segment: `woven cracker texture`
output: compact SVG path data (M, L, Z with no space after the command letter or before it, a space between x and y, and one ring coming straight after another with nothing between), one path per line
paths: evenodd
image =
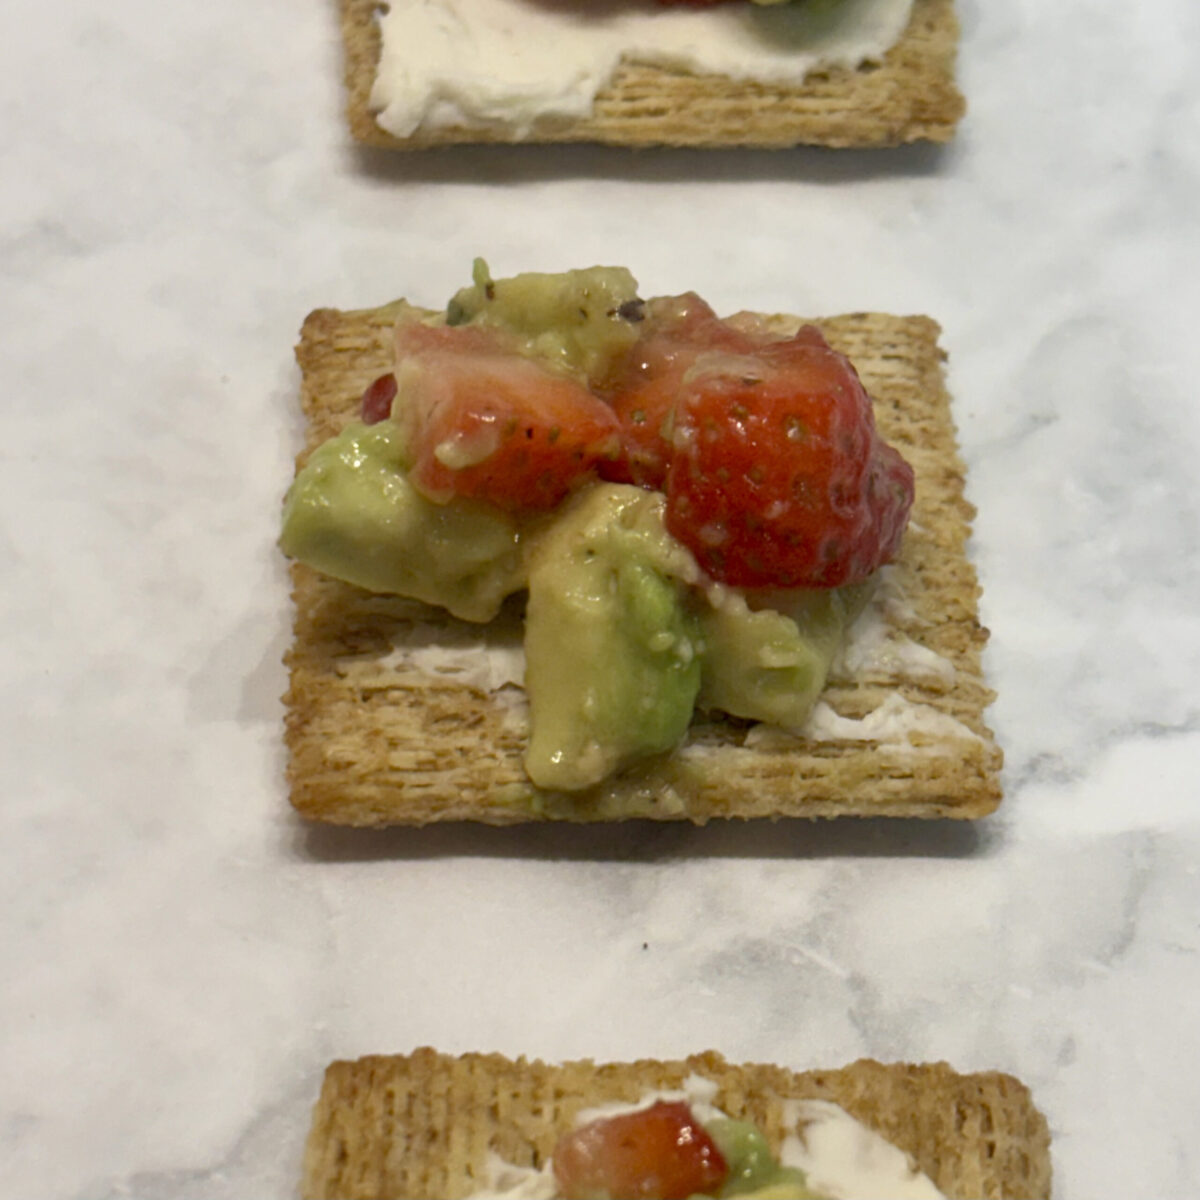
M978 583L965 551L973 511L963 495L964 478L943 378L938 326L928 318L856 313L818 322L832 345L853 360L875 402L879 429L913 464L918 482L913 517L897 562L886 569L896 602L886 609L890 637L934 653L949 673L914 673L903 658L882 656L851 675L836 665L822 699L840 716L861 720L897 696L932 719L932 726L899 741L809 740L715 715L698 715L677 752L647 760L584 792L564 794L536 790L522 768L528 713L508 688L496 694L454 670L428 671L418 660L418 649L431 643L460 648L520 640L519 613L512 613L485 631L411 600L371 594L294 565L295 620L286 722L292 804L309 819L349 825L422 824L463 819L499 825L545 819L597 821L636 817L704 822L715 817L864 816L977 818L998 804L1001 755L983 716L993 696L981 677L980 654L988 632L977 622ZM354 418L363 388L392 367L391 334L396 308L355 311L317 310L305 323L298 351L310 450ZM799 319L780 317L780 330L794 328Z
M777 1151L785 1134L782 1106L789 1099L819 1099L834 1102L907 1153L947 1196L967 1200L1049 1197L1051 1177L1048 1127L1025 1086L1011 1076L994 1072L960 1075L945 1064L884 1064L864 1059L839 1070L796 1072L769 1065L730 1065L712 1051L682 1061L595 1065L588 1061L555 1065L476 1054L453 1057L424 1048L408 1056L372 1057L330 1065L314 1114L304 1162L303 1195L309 1200L365 1200L467 1197L482 1186L488 1153L519 1166L541 1167L580 1109L614 1101L635 1102L648 1091L678 1089L688 1075L697 1074L718 1084L714 1104L735 1118L755 1122Z
M611 84L599 93L589 119L545 124L521 140L542 143L590 142L632 147L665 146L782 148L802 144L847 148L874 148L919 141L946 142L952 137L966 106L953 76L959 31L952 0L916 0L907 31L880 64L814 73L802 85L785 88L623 62ZM348 124L354 137L364 144L395 149L417 149L465 143L512 143L514 134L495 129L448 128L399 139L380 128L370 107L370 93L380 56L379 0L341 0Z

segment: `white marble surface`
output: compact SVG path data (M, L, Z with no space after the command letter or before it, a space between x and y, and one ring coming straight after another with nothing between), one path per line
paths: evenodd
M1200 13L1190 0L963 1L962 79L972 110L953 149L882 153L690 154L531 149L392 158L357 154L342 133L334 4L7 0L0 78L4 148L0 202L0 367L5 407L0 527L3 690L0 1055L0 1195L78 1200L292 1197L309 1109L328 1059L429 1044L551 1056L673 1055L712 1045L730 1057L829 1066L865 1054L1009 1069L1030 1082L1052 1125L1058 1198L1186 1196L1200 1189L1200 879L1196 778L1200 757L1200 527L1198 497L1200 318ZM1005 807L982 826L879 825L352 833L304 829L286 807L279 702L290 613L273 524L298 437L291 344L310 307L445 298L480 251L502 272L625 260L651 293L696 287L722 308L928 311L942 321L973 500L996 728L1007 752Z

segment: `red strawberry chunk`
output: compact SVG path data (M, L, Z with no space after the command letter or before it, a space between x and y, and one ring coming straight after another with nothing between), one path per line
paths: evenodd
M667 479L667 526L715 579L740 587L833 587L860 581L895 555L913 500L913 474L901 456L877 438L871 402L850 363L828 347L817 329L808 326L792 339L762 345L753 356L717 355L696 360L677 399Z
M679 296L654 300L646 307L645 332L632 349L610 402L621 424L622 453L618 459L601 465L600 472L604 478L659 490L665 481L670 450L671 423L675 405L685 377L700 355L717 351L749 353L755 341L718 318L708 304L693 292Z
M439 327L401 323L396 332L398 400L393 409L407 429L413 464L409 478L422 494L439 503L457 496L480 498L510 510L553 508L593 472L599 462L616 454L619 444L617 419L609 407L579 382L520 355L500 333L479 326Z
M397 386L394 374L389 373L374 380L364 392L361 401L361 414L363 422L368 425L377 423L390 417L392 404L397 392Z
M596 1120L563 1136L554 1150L553 1169L563 1200L589 1200L600 1195L621 1200L683 1200L695 1194L714 1194L728 1177L728 1165L715 1144L684 1102L661 1101L637 1112Z

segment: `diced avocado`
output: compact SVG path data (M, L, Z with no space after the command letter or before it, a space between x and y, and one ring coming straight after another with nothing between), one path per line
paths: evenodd
M699 616L702 644L702 683L698 706L797 730L808 717L825 684L831 662L840 645L846 627L865 600L861 587L833 590L800 590L763 597L771 607L752 607L742 593L722 591Z
M531 709L531 738L524 765L535 785L551 789L577 790L595 784L629 761L673 747L687 730L700 682L694 621L684 603L684 580L693 579L696 569L690 555L664 532L663 496L626 485L598 484L576 498L546 531L531 555L526 623L526 687Z
M753 1123L726 1118L722 1118L707 1123L705 1128L716 1143L729 1168L729 1173L719 1195L723 1198L743 1195L771 1183L777 1169L777 1164L765 1136Z
M627 269L598 267L552 274L528 273L493 281L483 260L477 258L473 269L474 284L457 292L447 307L447 322L453 326L470 322L500 326L519 336L525 353L558 364L599 387L610 375L615 365L637 339L643 304L637 297L637 282Z
M485 503L459 499L436 505L418 494L406 478L407 457L402 430L390 420L368 426L356 423L315 449L293 483L285 500L280 545L284 553L326 574L374 592L398 594L443 607L462 619L486 623L496 615L505 597L525 586L517 524L510 516Z
M807 1188L805 1174L797 1169L781 1167L775 1158L763 1133L751 1122L720 1118L706 1123L705 1128L715 1142L729 1168L729 1174L718 1194L719 1200L815 1200L818 1195Z

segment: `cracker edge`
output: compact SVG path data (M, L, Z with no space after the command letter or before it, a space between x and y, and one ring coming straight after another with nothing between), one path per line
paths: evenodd
M882 1064L866 1058L836 1070L793 1071L766 1064L731 1065L712 1050L674 1063L651 1060L597 1065L588 1060L553 1065L492 1054L445 1055L424 1047L410 1055L372 1056L327 1067L305 1151L302 1190L307 1200L467 1196L477 1188L488 1152L521 1166L541 1166L579 1109L611 1101L636 1102L647 1090L677 1088L689 1074L700 1074L719 1085L715 1103L732 1116L757 1122L777 1150L784 1134L781 1106L787 1099L812 1098L830 1100L909 1154L948 1197L1037 1198L1051 1195L1050 1131L1028 1088L1013 1076L993 1071L960 1075L946 1064Z
M352 136L363 145L397 150L419 150L461 144L524 144L586 142L628 147L779 148L807 145L834 148L880 148L922 141L945 143L951 139L967 107L954 79L959 27L952 0L916 0L909 28L880 65L852 70L839 68L813 74L803 85L788 87L734 81L720 76L699 76L625 63L610 86L598 94L591 118L547 125L520 139L502 130L455 128L397 138L380 127L370 106L370 94L380 56L381 36L375 16L382 0L340 0L347 121ZM692 121L680 115L698 109Z
M372 597L296 565L297 637L287 658L293 672L286 719L292 804L306 818L333 823L368 826L464 820L503 825L548 819L588 822L644 817L704 822L712 818L876 816L974 819L991 813L1002 798L997 774L1003 757L981 715L994 696L983 683L978 659L988 633L977 621L978 582L964 551L974 510L962 496L963 474L942 374L938 326L928 318L854 314L822 322L836 345L839 330L859 324L881 363L907 356L941 426L930 431L941 440L936 459L943 502L927 517L941 524L932 540L932 566L920 560L913 569L916 578L949 570L953 578L940 586L963 615L941 625L961 641L955 692L944 703L982 739L977 745L954 740L956 775L948 775L950 756L907 756L897 768L885 747L852 743L834 751L824 744L771 756L767 751L738 756L737 744L721 746L729 758L708 767L704 779L684 779L683 806L672 810L653 807L673 785L669 769L650 763L644 780L636 769L592 795L574 794L557 804L504 761L485 761L494 748L483 743L461 771L440 763L389 773L358 750L347 759L344 748L329 748L346 726L320 727L330 714L328 689L343 686L338 662L371 642L395 598ZM356 311L317 310L306 320L297 354L304 372L302 402L310 420L310 447L324 440L353 416L356 394L385 367L396 305ZM418 722L432 719L443 726L469 697L433 696L443 711L415 709ZM331 655L300 635L303 621L325 633L341 621L336 651ZM875 707L887 692L855 684L853 694L865 712ZM470 701L477 744L486 703ZM625 806L651 789L658 789L649 809ZM382 731L369 721L357 736L379 741ZM900 562L914 558L913 539L906 539ZM335 597L311 620L323 592ZM718 732L735 723L711 721L707 728ZM405 726L406 741L413 742L413 727ZM881 425L889 418L876 403Z

